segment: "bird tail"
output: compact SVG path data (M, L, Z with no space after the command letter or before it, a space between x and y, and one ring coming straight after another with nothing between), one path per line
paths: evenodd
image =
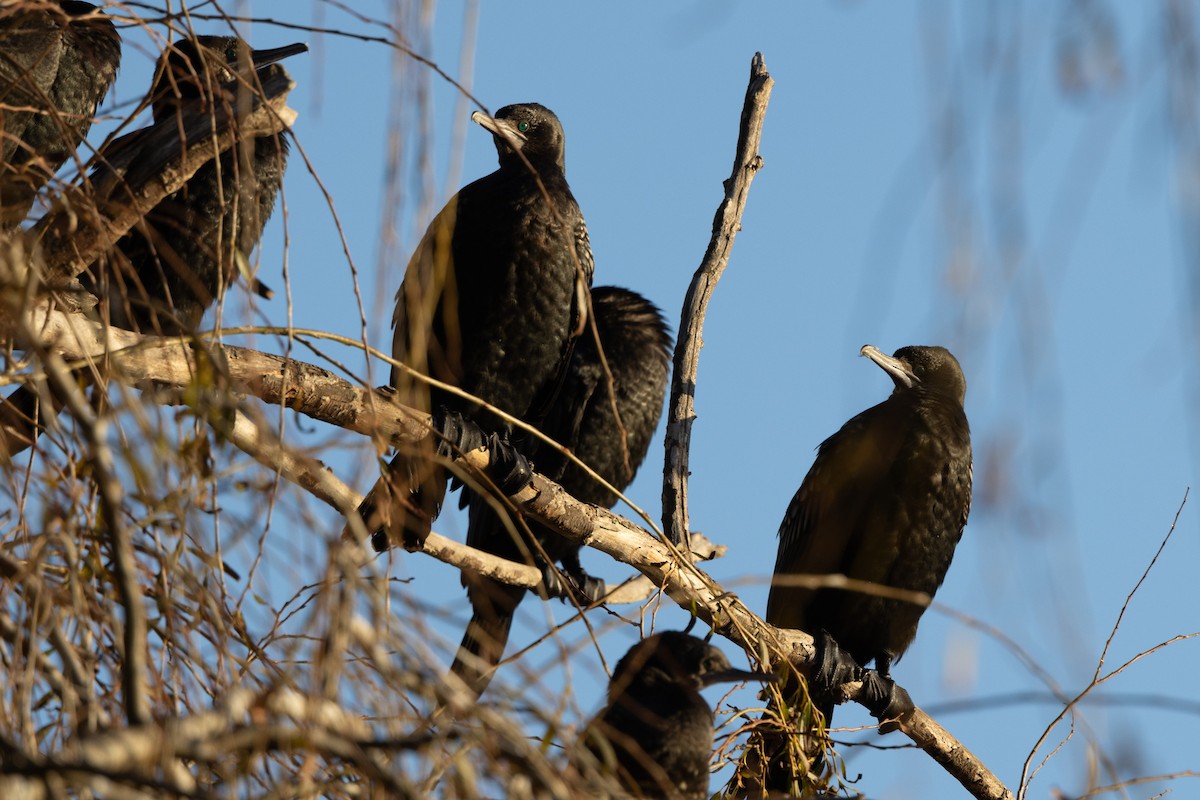
M34 388L24 383L0 403L0 464L8 462L17 455L32 446L44 429L44 421L48 415L46 405L51 406L51 413L58 413L64 406L53 391L48 393L48 403L42 403L42 395Z
M450 672L462 680L474 698L478 698L488 686L503 656L516 610L526 592L525 588L512 586L479 576L468 577L464 571L464 581L467 585L469 599L472 606L472 618L465 631Z
M431 530L432 522L438 515L446 490L446 476L443 467L437 463L431 446L428 453L419 452L422 447L420 443L413 446L416 450L397 453L359 506L358 512L364 523L374 549L382 553L395 544L413 551L421 549ZM355 539L348 524L342 534L343 539Z

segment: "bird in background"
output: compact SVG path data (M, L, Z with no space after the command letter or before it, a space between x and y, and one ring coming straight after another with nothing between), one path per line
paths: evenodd
M201 166L182 188L161 200L118 244L112 252L81 276L82 283L102 300L101 310L110 325L149 334L184 335L194 332L206 312L245 269L272 212L283 181L289 147L286 137L273 134L242 139L219 156ZM150 93L154 123L174 120L181 113L222 103L237 104L239 92L255 92L258 73L285 58L307 51L307 45L300 43L256 51L243 40L233 36L196 36L173 42L158 60ZM130 134L132 145L142 131Z
M476 111L471 118L492 133L500 162L498 170L463 187L431 222L410 261L397 295L392 356L411 370L454 386L529 424L538 424L548 412L569 364L574 343L585 327L593 263L585 221L565 177L564 129L552 111L534 102L501 107L492 118ZM486 444L491 452L490 478L508 495L525 484L531 472L519 449L524 439L501 417L452 392L430 387L407 369L392 368L391 382L400 403L432 413L438 440L401 447L358 509L377 552L397 543L414 550L422 546L444 498L446 486L445 457Z
M685 632L658 633L635 644L617 664L609 683L607 705L586 727L573 755L577 770L585 777L595 769L604 775L614 776L627 794L639 798L670 798L674 800L702 800L709 797L709 767L714 741L714 712L700 691L716 683L763 679L758 673L732 668L724 654L714 646Z
M972 456L969 428L964 409L966 382L957 359L942 346L901 347L890 357L868 344L860 351L884 370L895 384L890 398L852 418L819 446L817 457L786 511L780 528L775 577L840 574L853 579L933 596L943 581L968 518L972 484ZM779 583L771 587L765 619L775 626L805 631L818 639L818 664L808 681L813 703L830 724L837 684L874 661L875 676L887 682L886 692L904 692L890 680L891 664L902 656L914 639L924 606L859 590L806 587ZM796 768L783 757L769 766L768 788L785 792L796 778ZM885 694L871 711L882 718L891 718L897 708L911 707L911 699Z
M0 230L13 231L27 216L38 192L75 153L89 131L99 106L115 79L121 61L121 39L111 20L90 3L62 0L56 4L13 4L0 7L0 151Z
M662 412L667 383L672 336L659 308L640 295L622 287L594 287L591 296L596 333L612 376L611 384L590 329L577 342L560 390L540 428L545 435L566 447L616 489L623 491L632 481L645 456ZM547 596L563 597L575 590L585 601L594 601L604 594L604 582L587 575L579 560L580 546L531 520L527 522L536 544L515 533L520 527L504 520L478 493L470 498L467 544L512 561L531 561L542 568ZM476 696L484 691L504 652L515 611L527 590L464 571L463 578L474 613L451 671L463 679ZM535 441L529 454L541 473L558 482L577 499L610 509L618 497L557 450ZM552 565L561 562L566 581L559 578Z
M106 324L147 334L182 335L194 332L204 314L236 276L258 242L282 184L288 149L286 138L272 135L239 141L221 155L201 166L182 188L163 199L103 257L79 276L82 286L101 300L98 310ZM178 113L204 108L215 102L234 103L238 90L254 91L256 70L274 69L278 60L308 50L303 43L267 50L253 50L242 39L224 36L199 36L176 41L158 59L149 96L155 124L172 124ZM41 397L33 387L23 384L0 405L0 446L9 457L33 444L43 423ZM136 147L149 128L131 133L113 143L111 148Z

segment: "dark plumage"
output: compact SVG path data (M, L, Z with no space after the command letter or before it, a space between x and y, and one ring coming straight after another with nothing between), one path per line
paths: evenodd
M638 294L618 287L599 287L592 290L592 309L599 339L610 369L620 426L613 412L613 396L590 329L577 343L560 392L540 428L549 437L565 446L613 486L622 491L632 480L647 451L661 414L669 369L670 332L657 307ZM527 590L463 572L474 615L452 669L478 694L484 690L504 651L514 613ZM528 542L518 542L483 497L471 500L467 544L512 560L523 561L533 554L538 564L561 562L568 577L580 588L600 591L602 584L585 576L579 562L579 546L530 520L529 527L545 556ZM616 503L617 496L553 448L536 446L531 454L539 470L557 481L576 498L607 508Z
M933 595L942 583L967 520L971 501L972 461L969 429L963 406L966 383L956 358L943 347L904 347L889 357L869 345L861 351L887 372L896 386L888 399L856 416L820 445L817 458L791 502L782 522L775 576L841 574L851 578ZM877 672L884 678L914 639L923 606L856 591L776 585L771 590L765 619L772 624L817 635L825 631L862 667L874 660ZM815 686L816 701L828 720L834 704Z
M199 168L181 189L165 198L122 240L104 264L94 265L84 277L85 286L107 301L106 309L110 324L147 333L171 335L193 332L207 310L239 274L239 262L244 264L258 242L281 187L289 148L284 136L249 137ZM252 50L241 38L221 36L200 36L175 42L159 59L150 95L155 123L174 118L180 111L201 108L210 103L237 103L236 92L254 90L254 71L307 49L306 45L296 44L268 50Z
M102 300L98 311L110 325L151 334L175 335L193 332L207 310L237 275L239 262L244 262L258 242L282 182L288 144L282 137L268 136L244 140L200 167L181 189L160 201L110 252L78 277L85 288ZM150 94L155 123L173 124L177 112L207 109L213 102L236 103L231 82L252 92L254 69L280 69L266 65L308 48L302 44L253 52L245 42L233 37L202 36L177 42L159 58ZM31 445L39 433L39 395L30 385L20 387L0 404L0 455L10 456ZM147 128L117 140L111 148L137 147Z
M0 125L4 138L0 146L0 227L11 230L27 216L37 192L75 152L89 130L97 109L114 80L121 58L120 37L111 20L89 3L63 0L58 9L17 5L0 9L0 104L9 107L0 111Z
M471 117L494 134L500 169L462 188L430 224L409 264L397 296L393 356L407 366L465 391L520 419L537 424L548 408L568 362L574 340L583 329L593 265L585 222L565 178L564 134L556 115L533 103L503 107L493 119L477 112ZM400 451L359 508L377 551L397 542L419 549L445 494L445 471L433 462L434 447L429 441ZM444 431L447 418L461 417L486 433L508 434L509 424L459 396L429 387L402 370L392 369L392 381L402 403L433 412L436 426Z
M581 739L582 746L593 756L603 773L615 775L624 790L634 797L682 800L702 800L708 797L709 765L713 747L714 713L699 690L716 683L758 679L757 673L733 669L721 651L701 639L682 632L664 632L640 641L618 662L610 682L606 707L590 722Z

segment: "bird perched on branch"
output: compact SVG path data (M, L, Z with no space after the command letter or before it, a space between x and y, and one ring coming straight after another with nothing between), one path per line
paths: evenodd
M585 327L593 264L585 222L565 177L564 133L558 118L545 106L529 103L502 107L493 118L476 111L471 118L492 133L499 156L498 170L462 188L432 221L410 261L396 299L393 356L407 368L393 368L391 380L401 402L432 413L439 443L426 442L400 449L358 510L379 552L398 542L411 549L421 548L445 493L444 457L488 443L492 454L492 478L508 493L528 482L528 465L508 443L511 426L502 413L537 425L550 407L570 358L573 344ZM482 400L502 412L498 415L451 391L430 387L413 373L432 377Z
M259 240L282 183L288 148L285 138L272 135L244 139L199 168L182 188L163 199L108 253L79 276L83 287L100 298L99 313L108 324L149 334L178 335L194 332L206 311L238 275ZM241 38L221 36L200 36L175 42L159 57L149 95L156 127L175 124L176 116L239 102L240 93L254 91L259 77L281 59L308 50L303 43L267 50L252 50ZM42 424L39 393L26 384L11 394L0 407L0 452L10 456L33 443ZM146 128L116 140L106 152L110 156L119 148L137 147L152 129Z
M659 309L640 295L619 287L598 287L591 290L592 310L599 342L611 374L611 384L590 329L577 342L562 387L539 430L566 447L616 489L623 491L631 482L646 453L661 415L669 370L671 335ZM513 561L531 560L542 567L547 596L564 596L573 589L589 600L596 600L604 591L603 582L586 575L579 561L580 546L534 522L527 523L536 543L514 533L481 495L471 498L467 544ZM466 572L462 573L474 613L452 669L478 695L485 689L503 653L515 611L527 590ZM577 499L607 508L616 503L617 495L556 450L535 442L530 455L542 473L555 480ZM559 579L551 564L561 562L568 584Z
M243 138L222 154L201 166L182 188L163 199L118 244L115 251L85 274L84 284L106 302L103 306L112 325L145 333L176 335L194 332L205 312L242 273L248 275L248 261L274 208L287 163L288 141L281 135ZM174 119L182 112L224 104L238 104L240 93L255 92L259 73L284 58L307 51L307 45L300 43L264 50L252 50L244 40L228 36L197 36L175 42L159 57L151 90L151 102L155 124Z
M89 131L97 109L114 80L121 60L121 40L111 20L88 2L61 0L56 7L45 4L12 4L0 8L0 126L0 228L10 230L23 221L32 206L37 191L72 157Z
M609 685L607 706L587 725L579 745L589 753L601 773L615 776L624 790L636 798L671 798L675 800L702 800L708 797L709 767L714 741L714 713L699 690L717 683L761 679L757 673L732 668L724 653L701 639L680 631L656 634L634 645L616 665ZM578 751L574 759L585 776L589 770Z
M890 680L890 667L912 643L925 606L872 592L867 588L820 588L786 584L788 575L842 575L859 581L933 596L943 581L968 518L972 483L972 458L969 428L963 405L967 386L958 361L945 347L904 346L889 357L870 345L860 351L883 369L895 383L890 398L856 416L820 445L816 460L789 505L780 528L775 577L786 581L772 585L765 618L773 625L806 631L818 639L819 663L808 683L815 704L829 722L836 685L873 660L877 676L899 691ZM776 762L769 788L784 791L795 774ZM877 716L886 711L896 698L883 696Z

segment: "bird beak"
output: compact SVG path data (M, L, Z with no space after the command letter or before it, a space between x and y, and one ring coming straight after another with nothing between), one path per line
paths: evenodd
M920 381L911 369L905 362L885 354L872 345L864 345L860 350L860 355L868 357L886 372L892 379L897 387L911 388Z
M251 51L251 61L256 69L275 63L289 57L309 51L308 45L304 43L295 43L276 48Z
M515 125L508 120L498 120L480 111L474 111L471 116L472 120L486 129L496 137L503 139L507 144L515 150L520 150L526 140L525 136L515 129Z
M776 677L772 674L731 668L710 673L705 673L702 677L702 682L705 687L719 683L724 683L748 681L773 681Z

